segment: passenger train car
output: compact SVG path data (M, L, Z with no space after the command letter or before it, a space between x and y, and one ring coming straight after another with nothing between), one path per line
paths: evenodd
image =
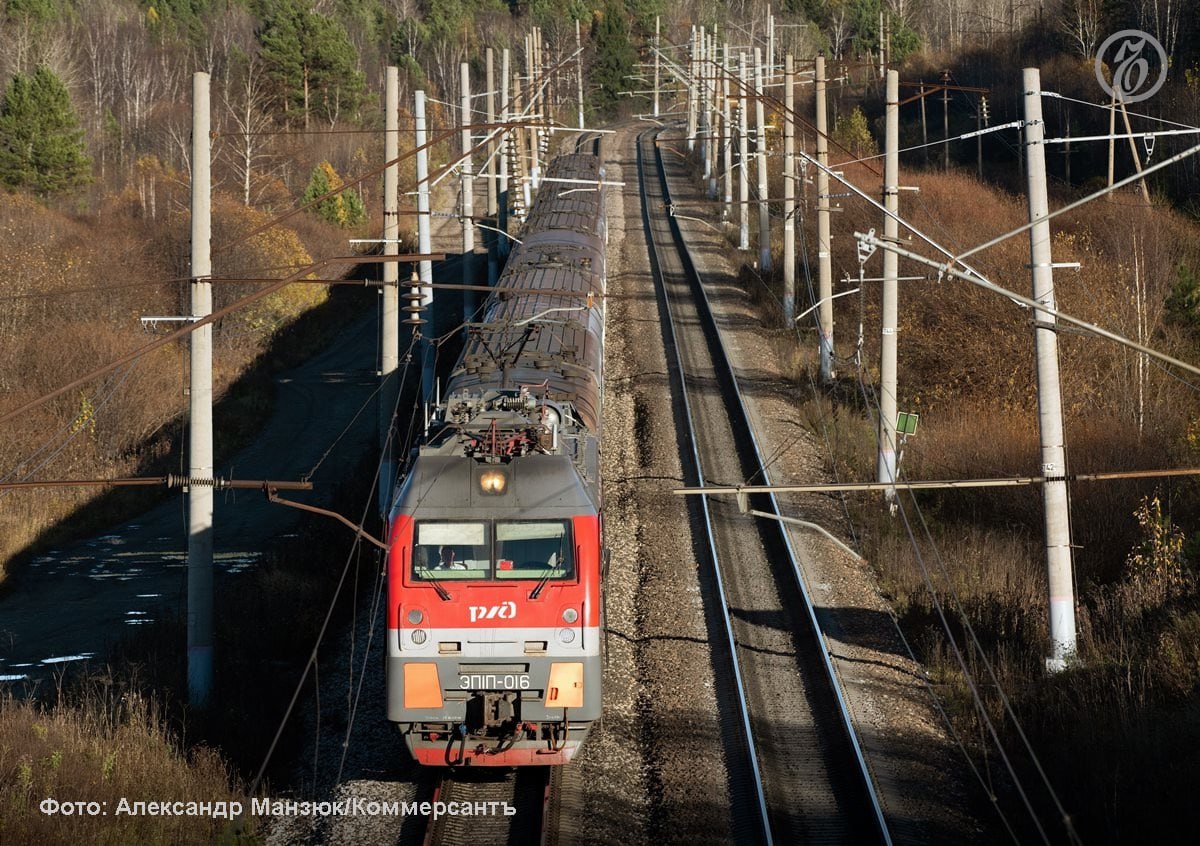
M599 465L604 340L605 226L602 168L598 156L576 153L552 161L521 234L479 322L468 325L468 339L406 471L390 513L388 564L387 717L399 726L409 749L421 765L494 766L563 764L572 759L601 711L602 578L605 567Z

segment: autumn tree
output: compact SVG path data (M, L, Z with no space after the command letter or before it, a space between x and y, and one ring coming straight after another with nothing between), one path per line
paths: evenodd
M0 183L11 189L27 189L46 195L83 184L90 180L90 161L85 154L83 132L66 88L58 77L44 65L30 75L16 74L5 92L0 112Z
M343 190L316 203L310 210L326 221L342 227L358 226L366 220L366 210L361 198L354 190ZM342 181L330 163L323 161L314 169L301 201L306 205L323 196L342 187Z

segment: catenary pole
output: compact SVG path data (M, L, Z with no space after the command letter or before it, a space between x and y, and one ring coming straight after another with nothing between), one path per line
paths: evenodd
M396 373L399 361L399 311L398 262L385 262L382 268L380 345L379 444L383 458L379 480L379 507L382 516L387 517L391 500L391 486L396 474L396 462L391 440L392 418L396 404L397 388ZM383 183L383 253L387 255L399 255L399 162L399 80L397 67L389 66L386 70L384 159L389 163L385 169Z
M721 53L722 127L722 147L724 202L722 211L725 222L730 219L733 200L733 149L735 132L731 120L730 74L731 68L728 59L730 54L728 42L724 42Z
M462 283L470 286L474 280L474 249L475 245L473 164L470 152L473 147L471 132L468 127L473 123L472 118L469 63L463 61L460 65L461 125L461 142L463 159L461 163L462 257ZM463 321L470 321L474 308L474 291L466 287L463 292Z
M750 247L749 238L749 183L748 116L748 96L749 82L748 55L743 51L740 55L740 104L738 134L739 156L738 166L739 172L739 197L740 207L739 250L748 251Z
M794 100L794 67L792 53L786 53L784 67L784 181L783 266L783 309L785 325L790 327L793 323L795 296L795 149Z
M943 131L943 157L944 169L948 171L950 167L950 156L948 114L948 100L950 76L948 71L944 71L942 76L943 88L942 92Z
M774 77L776 36L775 17L770 6L767 7L767 41L766 66L766 77L768 81L772 81Z
M489 140L486 147L487 216L493 221L491 225L499 227L499 206L498 163L500 146L493 132L489 130ZM487 125L492 128L496 122L496 85L493 48L489 47L485 50L486 91L485 100ZM494 285L498 277L498 241L503 239L497 237L497 233L488 232L483 233L484 243L489 244L487 251L487 280L489 285Z
M897 417L898 299L898 258L893 251L885 250L883 255L882 322L881 330L879 447L877 481L881 483L894 483L897 479ZM883 229L885 240L894 244L898 237L898 192L899 126L898 117L899 83L897 70L886 70L885 140L885 162L883 188L885 213ZM888 501L895 499L895 488L885 490L885 496Z
M697 129L697 86L696 82L698 61L698 33L694 26L691 31L690 44L689 69L687 81L688 85L687 116L687 151L694 151Z
M771 270L770 224L768 200L767 139L765 115L765 96L764 73L762 48L754 47L755 73L755 95L756 149L758 204L759 220L758 224L761 271L766 272Z
M660 61L661 39L661 21L660 16L656 16L655 23L654 58L654 88L653 115L657 118L660 114Z
M507 235L509 226L510 193L509 178L510 154L513 141L513 129L504 129L501 142L501 148L498 158L499 175L498 182L498 228L502 231L496 241L497 251L500 257L507 257L512 243ZM510 52L508 48L504 48L501 55L500 102L501 122L507 125L511 119L510 94Z
M497 214L497 190L496 177L497 143L493 137L487 142L486 156L487 215L493 219ZM496 111L494 53L493 47L486 47L485 52L485 72L486 92L485 96L486 116L486 122L489 127L494 126L496 122Z
M195 480L211 480L214 475L212 399L212 324L197 328L190 336L189 445L189 476L193 481L188 488L188 561L187 664L188 698L193 708L203 711L209 707L213 675L213 609L214 487ZM212 312L211 213L211 126L209 74L197 71L193 77L191 227L191 310L193 319L206 317Z
M575 25L576 67L578 127L581 131L585 127L584 110L583 61L580 21L576 18ZM655 92L656 113L657 115L657 73L656 75ZM655 57L657 70L657 52Z
M833 334L834 330L832 286L831 231L831 202L828 169L828 137L825 57L817 56L815 60L816 155L818 164L816 179L817 184L818 252L818 318L819 340L819 379L822 385L829 385L835 377L833 365Z
M1049 596L1050 652L1045 664L1050 672L1062 671L1076 650L1075 613L1064 433L1059 376L1056 320L1052 313L1036 309L1033 316L1038 393L1039 424L1041 445L1041 473L1047 480L1043 488L1046 554ZM1037 68L1025 68L1023 78L1027 185L1030 222L1034 224L1030 230L1033 300L1051 309L1056 309L1049 220L1040 220L1049 214L1045 166L1044 128L1041 98L1040 73Z
M431 218L428 158L425 104L426 97L424 90L416 90L414 94L414 116L416 156L418 252L424 254L431 253ZM422 364L422 400L427 403L432 402L434 385L434 349L429 336L421 336L418 347ZM436 332L433 312L432 261L424 260L418 263L420 287L421 305L425 310L429 334Z
M530 164L529 179L526 184L530 192L536 191L540 183L540 170L539 151L543 104L544 99L540 93L537 38L536 31L528 37L526 43L527 93L525 101L529 117L539 126L530 129L527 135L529 143L529 158ZM532 194L526 194L526 209L531 208Z
M700 26L698 37L698 51L696 64L698 95L698 133L702 150L703 168L703 178L707 182L711 175L711 161L709 156L708 95L706 66L707 58L708 36L706 26Z
M715 32L709 35L705 73L707 101L706 122L708 129L706 137L706 170L708 174L707 197L714 201L718 195L718 162L719 148L718 79L716 71L717 41Z

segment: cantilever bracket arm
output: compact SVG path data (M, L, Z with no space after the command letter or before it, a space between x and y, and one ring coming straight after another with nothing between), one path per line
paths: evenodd
M276 489L264 486L264 490L270 502L333 518L354 531L357 536L362 538L386 552L390 549L389 544L379 540L369 533L360 525L354 523L344 516L333 511L283 498L278 495Z

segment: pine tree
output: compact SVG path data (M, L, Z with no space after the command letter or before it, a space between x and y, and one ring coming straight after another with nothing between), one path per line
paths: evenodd
M264 9L262 26L258 33L263 58L279 92L278 96L285 112L300 113L305 126L313 115L333 123L340 117L353 115L361 105L365 96L365 76L356 69L357 55L344 26L335 20L315 12L303 0L271 0Z
M633 74L636 52L630 40L630 32L624 4L618 0L608 0L598 18L593 35L596 46L596 58L591 80L599 86L599 90L595 92L592 98L595 108L603 114L611 114L616 111L620 91L628 87L627 78Z
M83 133L66 88L49 67L41 66L32 75L16 74L10 83L0 107L0 183L11 189L29 189L45 196L90 182L90 160L85 154Z

